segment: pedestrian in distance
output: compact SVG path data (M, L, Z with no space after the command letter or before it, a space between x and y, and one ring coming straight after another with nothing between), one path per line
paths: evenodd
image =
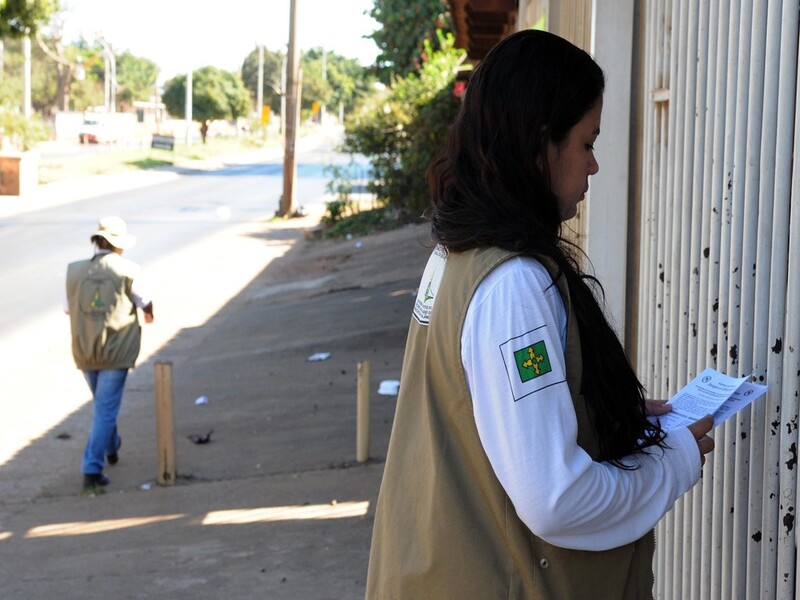
M66 281L67 311L70 317L72 352L77 368L81 370L93 395L93 419L82 460L83 488L85 492L99 491L110 482L103 471L106 461L111 465L118 463L121 440L117 428L117 420L125 383L129 369L133 368L140 351L141 335L139 312L141 308L146 323L153 322L153 305L137 264L121 255L135 244L136 238L128 233L125 221L115 215L101 218L97 230L89 237L95 249L91 258L68 264Z
M599 283L582 269L581 253L561 232L587 193L589 178L599 171L593 146L600 132L604 74L588 54L562 38L543 31L527 30L505 37L489 52L472 74L446 146L429 167L431 231L435 247L423 273L409 329L397 405L375 517L366 592L369 600L423 599L652 599L655 524L699 479L705 455L713 450L710 415L686 427L665 432L650 416L670 410L663 402L646 400L644 390L601 306Z

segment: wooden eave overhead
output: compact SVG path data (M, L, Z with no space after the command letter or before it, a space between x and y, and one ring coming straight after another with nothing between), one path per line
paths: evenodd
M483 58L491 47L501 39L513 31L518 8L518 0L448 0L452 12L456 35L456 46L466 50L469 59L477 62Z

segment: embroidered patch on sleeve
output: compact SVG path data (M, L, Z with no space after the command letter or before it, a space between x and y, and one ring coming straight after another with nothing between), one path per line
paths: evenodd
M500 345L500 349L513 397L515 402L525 397L557 384L565 381L565 377L560 363L554 366L551 362L549 351L555 347L546 327L542 326L508 340Z
M546 345L542 339L541 341L526 346L514 352L518 373L523 383L551 372L551 368Z

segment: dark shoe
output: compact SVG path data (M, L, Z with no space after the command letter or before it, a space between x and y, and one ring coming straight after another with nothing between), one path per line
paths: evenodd
M109 481L108 477L102 473L95 474L84 474L84 478L83 487L84 491L90 491L98 487L102 487L108 485Z
M121 446L121 440L119 446L117 446L117 449L114 453L107 455L107 460L109 464L109 465L113 465L117 464L118 460L119 460L118 451Z

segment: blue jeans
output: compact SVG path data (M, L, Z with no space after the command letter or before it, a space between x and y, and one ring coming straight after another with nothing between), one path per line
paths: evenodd
M87 474L96 474L101 473L105 464L105 457L116 452L120 445L121 440L117 432L117 419L128 369L114 369L110 370L90 370L82 371L93 394L93 423L85 449L82 462L82 473Z

